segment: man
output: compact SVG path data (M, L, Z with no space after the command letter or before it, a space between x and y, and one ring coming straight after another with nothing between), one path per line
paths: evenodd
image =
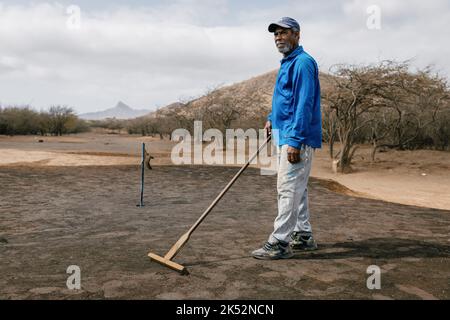
M273 96L272 111L268 118L265 128L269 134L273 134L273 139L278 147L278 170L277 174L278 208L278 214L274 224L274 230L265 245L261 248L252 252L253 257L260 259L281 259L292 258L294 250L315 250L317 246L313 237L309 217L307 184L311 168L313 149L321 147L322 136L320 102L320 89L318 67L314 59L299 46L300 34L300 27L297 21L288 17L283 17L280 21L270 24L268 30L273 33L276 46L279 52L283 54Z

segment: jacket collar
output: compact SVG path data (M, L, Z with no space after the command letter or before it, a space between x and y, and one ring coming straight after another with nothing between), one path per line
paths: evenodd
M286 57L284 57L281 61L281 63L291 60L303 52L303 47L300 45Z

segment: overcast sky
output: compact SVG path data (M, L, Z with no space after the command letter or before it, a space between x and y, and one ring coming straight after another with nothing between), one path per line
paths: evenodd
M413 58L413 66L421 68L431 63L443 75L450 76L450 0L351 0L335 1L315 0L277 1L255 0L244 1L230 0L205 0L147 1L139 0L61 1L55 2L15 0L0 2L0 104L5 105L29 104L38 109L56 104L72 106L79 113L97 111L112 107L120 100L137 109L153 109L178 100L200 95L209 87L237 82L278 68L281 57L274 46L272 35L267 32L267 25L283 16L291 16L299 21L302 29L302 46L317 60L322 71L337 63L373 63L385 59L403 60ZM67 12L70 5L77 5L81 9L79 29L76 16ZM376 28L376 8L380 9L380 30Z

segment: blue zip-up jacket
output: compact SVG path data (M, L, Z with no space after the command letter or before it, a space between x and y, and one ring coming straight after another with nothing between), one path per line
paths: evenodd
M278 130L278 134L274 131L274 142L281 146L285 144L301 150L302 145L306 145L316 148L320 148L322 143L322 129L320 103L321 98L318 67L315 60L299 46L289 56L282 59L274 91L272 105L272 111L268 118L271 121L273 130Z

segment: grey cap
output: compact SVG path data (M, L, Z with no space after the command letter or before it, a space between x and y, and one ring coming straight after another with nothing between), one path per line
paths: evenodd
M283 17L277 22L271 23L268 28L268 31L272 33L275 32L276 28L279 27L290 29L293 29L297 31L300 31L300 26L298 22L294 19L289 17Z

